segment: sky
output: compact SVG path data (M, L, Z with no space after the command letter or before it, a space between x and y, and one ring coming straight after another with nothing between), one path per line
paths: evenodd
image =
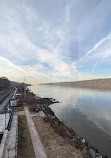
M111 1L109 0L53 0L4 0L0 0L0 77L4 76L10 79L10 80L22 82L25 80L28 83L39 83L56 82L71 81L92 79L99 78L106 78L111 77L111 8Z

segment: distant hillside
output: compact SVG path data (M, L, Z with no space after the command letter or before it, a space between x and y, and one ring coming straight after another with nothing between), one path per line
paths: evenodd
M10 86L10 80L9 82L8 78L4 77L0 77L0 90L9 88Z
M24 85L24 83L21 83L13 81L9 81L9 79L5 77L0 77L0 91L8 88L17 86L22 85ZM27 84L25 83L26 86L31 86L31 84Z
M105 79L101 79L87 80L80 81L70 82L64 82L50 83L44 84L47 85L53 85L68 86L72 87L85 88L89 88L98 89L111 90L111 78L107 78Z
M10 81L10 85L13 87L21 85L25 85L24 84L24 83L17 82L13 81ZM31 86L31 84L25 84L26 86Z

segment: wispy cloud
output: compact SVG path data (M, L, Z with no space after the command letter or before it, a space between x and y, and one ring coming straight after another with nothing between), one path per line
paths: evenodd
M74 78L74 75L77 75L77 71L75 63L68 63L64 61L64 52L63 54L64 46L66 47L68 41L67 52L71 51L70 50L69 41L68 35L69 37L69 21L70 23L69 7L64 8L64 16L62 15L64 18L63 24L60 26L55 27L44 19L40 18L38 14L30 7L26 5L21 6L23 7L17 7L16 9L20 10L22 8L24 13L23 18L25 18L27 25L26 31L25 28L21 26L24 23L20 23L19 18L18 19L14 19L12 15L9 14L9 15L5 17L8 21L8 25L4 28L0 29L1 36L0 38L1 60L2 66L6 59L7 61L7 65L5 64L4 68L4 72L6 72L7 76L12 76L13 76L13 72L11 75L6 71L9 70L15 72L14 77L15 76L18 78L18 76L22 74L23 72L22 77L23 79L23 76L35 78L35 79L39 77L39 81L42 78L49 81L53 78L49 77L52 75L54 79L68 78ZM51 70L50 70L46 67L42 66L46 63L50 68L51 66ZM14 9L13 11L17 18L18 17L18 13ZM3 72L3 68L1 66L1 75L3 75L2 72ZM29 34L26 33L29 31ZM19 75L15 75L17 73ZM40 37L40 42L39 40Z
M105 11L105 17L102 11L103 3L90 2L91 4L86 0L84 5L82 1L67 2L63 0L55 2L54 3L57 7L56 9L52 2L48 3L48 4L44 2L44 4L40 3L36 6L36 2L33 1L27 4L25 0L21 3L17 0L16 2L12 0L11 4L3 2L0 8L1 9L0 14L0 66L0 76L4 75L11 78L17 80L21 80L25 77L31 80L39 82L51 82L51 80L55 81L76 80L88 79L98 76L94 73L98 66L108 60L111 56L111 45L110 47L111 39L111 33L106 32L104 31L103 35L97 34L97 38L95 40L93 31L97 32L101 29L100 25L94 28L92 24L96 25L97 21L94 20L97 14L97 9L101 12L103 19L106 19L107 15ZM100 24L104 23L104 20L98 16ZM86 6L86 2L88 2L89 8ZM93 10L96 5L96 11ZM79 8L78 6L83 6Z
M103 45L104 45L104 43L111 39L111 33L110 33L105 37L100 40L100 41L95 44L93 48L86 53L81 59L80 57L80 61L84 60L84 58L85 58L91 54L96 52L95 51ZM106 56L107 56L106 52L105 55ZM109 53L108 52L108 54L109 54ZM103 54L102 53L102 55L103 55Z
M93 48L88 51L85 55L81 57L78 63L78 65L88 66L92 69L91 70L93 74L99 64L101 64L108 60L110 61L111 59L111 44L110 46L111 40L111 33L110 33L105 37L100 40L100 41L95 44Z

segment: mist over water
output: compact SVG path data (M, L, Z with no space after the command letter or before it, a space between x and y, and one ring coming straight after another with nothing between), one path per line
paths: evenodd
M61 102L59 103L53 104L50 106L51 108L54 112L57 117L61 120L68 126L74 130L78 135L84 138L88 141L90 145L92 145L99 150L102 154L106 154L107 156L111 157L111 106L111 92L109 91L100 91L88 89L75 88L59 86L45 85L40 85L36 86L32 86L31 90L36 94L42 97L50 97L54 98L59 101Z

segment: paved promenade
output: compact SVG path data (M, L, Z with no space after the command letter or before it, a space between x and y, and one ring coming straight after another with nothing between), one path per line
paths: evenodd
M25 109L25 112L28 124L31 137L34 150L35 154L35 157L38 158L47 158L47 156L43 146L40 139L37 131L31 116L29 111L28 107L23 108Z

